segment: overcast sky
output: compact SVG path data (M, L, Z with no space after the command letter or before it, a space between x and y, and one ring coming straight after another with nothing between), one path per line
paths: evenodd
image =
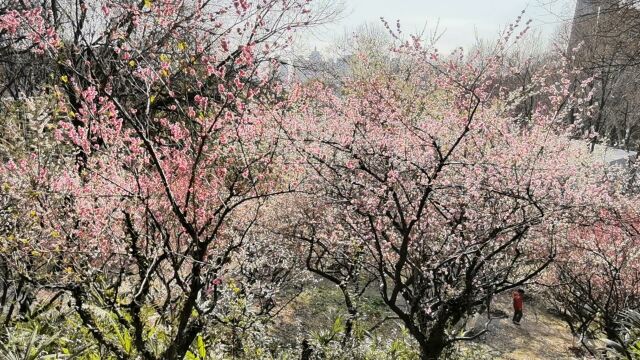
M473 44L476 34L482 39L494 39L501 28L510 23L519 15L522 10L526 11L524 20L533 19L533 29L541 32L545 38L554 33L563 21L572 15L575 0L343 0L345 9L343 19L315 32L306 43L309 48L317 47L325 53L330 43L342 34L348 33L359 25L366 23L379 23L381 15L393 25L399 19L405 32L415 32L421 30L427 23L427 29L432 30L439 21L439 29L445 33L438 43L438 48L445 52L459 46L468 47Z

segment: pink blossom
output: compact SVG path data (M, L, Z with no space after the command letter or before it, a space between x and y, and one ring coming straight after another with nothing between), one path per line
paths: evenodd
M6 30L10 34L15 34L19 27L21 22L19 13L15 10L11 10L0 17L0 30Z
M96 87L90 86L82 92L82 95L86 102L88 103L92 103L96 97L97 96L97 92L95 88Z
M206 109L208 102L208 98L200 95L196 95L194 98L194 100L198 106L202 109Z

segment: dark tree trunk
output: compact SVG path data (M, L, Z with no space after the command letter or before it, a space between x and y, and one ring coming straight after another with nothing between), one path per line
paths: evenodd
M427 336L424 334L422 329L414 324L409 324L405 322L409 332L417 341L419 345L421 354L420 355L421 360L436 360L440 359L448 344L445 331L447 322L443 314L441 314L429 331Z
M341 288L344 298L348 313L348 317L345 321L345 333L342 341L342 345L345 346L347 342L351 339L353 330L353 326L355 321L357 317L357 309L355 305L352 300L348 290L345 285L340 287Z
M302 350L300 360L310 360L313 352L312 348L311 348L307 339L304 339L302 342Z
M421 360L436 360L440 359L443 353L447 346L447 343L445 335L444 327L437 327L433 328L425 342L420 342L421 354Z

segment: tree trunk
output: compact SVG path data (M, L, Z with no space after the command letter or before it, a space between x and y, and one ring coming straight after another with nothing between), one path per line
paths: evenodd
M436 360L440 359L446 347L446 341L444 336L444 332L441 334L434 334L433 330L426 342L420 343L421 355L421 360Z
M306 339L305 338L302 342L302 350L300 360L310 360L313 353L313 351L309 344L308 340Z
M409 328L409 331L418 342L420 347L421 354L420 356L421 360L439 360L447 346L447 341L445 333L446 323L445 319L439 318L429 332L428 336L425 336L418 327L413 327Z
M358 314L357 313L357 309L355 305L352 300L348 290L346 286L340 286L343 294L346 307L347 307L348 315L347 319L345 321L345 333L342 342L342 347L346 346L347 342L351 339L353 330L353 326Z

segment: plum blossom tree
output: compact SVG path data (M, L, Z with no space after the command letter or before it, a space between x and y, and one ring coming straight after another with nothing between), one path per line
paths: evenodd
M52 136L45 131L47 124L47 99L40 98L17 102L7 101L3 103L5 111L1 128L4 140L0 148L0 156L4 159L20 157L30 153L36 146L42 154L52 155L56 150L53 145ZM0 312L4 317L5 324L10 322L16 316L24 316L34 295L31 286L25 279L20 277L9 264L10 251L0 252L0 268L2 272L0 283ZM14 196L8 187L8 184L3 184L1 193L2 199L0 212L1 226L0 233L2 237L10 236L14 233L22 231L21 227L22 223L21 218L13 216L12 212L21 204L21 196Z
M608 201L610 184L602 165L589 159L585 148L575 147L558 125L568 109L590 95L586 91L570 92L574 71L566 67L545 68L532 77L533 85L523 90L507 91L497 81L505 70L501 56L508 47L512 27L490 57L464 57L461 51L445 59L414 37L406 41L394 30L396 45L391 54L397 67L378 66L364 54L357 54L366 76L354 75L344 81L344 88L334 91L318 83L302 84L290 93L291 112L283 122L283 127L308 168L310 192L323 195L337 210L327 222L347 224L350 236L342 241L357 242L367 252L366 271L376 274L382 300L396 314L419 345L423 359L436 359L454 342L474 338L458 331L465 318L490 300L494 294L525 284L549 266L569 225L581 218L593 215L593 206ZM550 101L538 104L525 118L517 110L527 92L536 92ZM562 74L562 81L551 80L550 74Z
M550 272L552 284L551 291L552 297L566 319L574 334L579 336L584 347L594 356L596 352L588 340L602 334L610 341L622 343L623 339L619 338L619 323L621 314L629 310L634 310L640 308L640 269L638 259L640 255L638 225L638 215L629 199L618 199L616 208L604 209L602 215L598 217L597 221L584 224L577 224L569 233Z
M342 295L346 312L344 319L344 335L340 342L342 346L351 345L354 329L361 316L359 309L363 294L378 277L365 266L368 260L366 252L361 242L357 240L358 234L353 232L350 224L340 217L340 210L321 196L302 196L298 194L295 204L295 210L288 213L290 222L276 231L285 238L295 240L293 247L299 248L301 253L299 261L303 263L306 270L337 287Z
M4 44L50 60L56 67L47 89L57 102L51 114L55 138L64 152L48 159L37 153L5 162L0 173L6 191L13 195L13 216L25 220L24 232L3 239L14 265L29 282L47 291L58 290L68 298L83 325L102 349L119 358L182 359L210 323L223 320L224 298L241 296L255 314L272 314L277 291L261 292L266 287L279 285L291 274L268 262L255 262L252 267L243 266L251 248L268 256L275 248L265 247L263 232L253 230L267 198L292 191L291 178L281 176L290 172L279 148L278 129L270 120L283 109L278 99L283 89L274 79L279 64L278 56L288 45L294 30L328 20L329 12L313 12L310 0L210 1L176 1L170 0L52 2L25 1L3 11L0 21L0 33Z
M2 215L19 225L1 233L2 261L19 279L50 299L35 313L64 298L105 358L182 359L207 336L207 329L214 323L231 332L226 344L232 357L247 349L240 335L256 331L299 293L302 267L334 283L341 290L348 311L345 344L358 317L357 299L369 285L378 285L381 299L418 343L423 359L438 359L452 344L480 335L461 332L466 318L491 302L492 295L523 285L547 270L556 257L558 274L600 292L586 296L614 305L613 312L636 301L637 270L629 254L637 238L631 210L612 221L612 202L621 201L616 177L568 138L577 130L561 127L569 112L576 120L592 112L592 78L577 83L578 73L564 62L530 70L524 86L515 89L504 81L518 72L504 60L520 24L510 27L488 56L458 51L445 58L414 35L405 40L399 28L390 31L394 49L387 56L356 52L357 69L329 86L315 81L286 88L276 80L280 56L296 30L327 20L328 12L313 12L311 0L179 0L113 0L52 2L19 1L0 10L0 42L8 54L28 54L47 63L49 78L34 86L54 101L43 132L57 141L53 151L38 146L24 154L7 154L0 167ZM599 273L583 279L584 269L597 263ZM618 246L613 252L602 243L610 235ZM543 101L526 101L534 95Z

